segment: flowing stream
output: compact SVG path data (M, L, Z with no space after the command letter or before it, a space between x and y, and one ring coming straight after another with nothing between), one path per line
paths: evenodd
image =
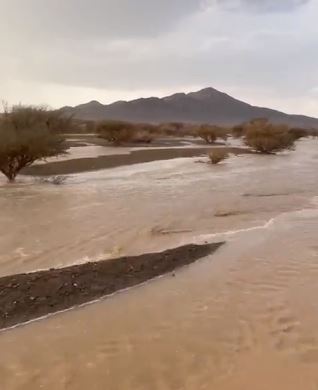
M23 177L13 186L0 181L0 275L57 267L93 260L160 250L191 242L227 242L217 252L177 272L175 277L166 276L92 304L0 333L0 390L68 389L73 390L207 390L281 390L318 389L318 180L318 144L314 139L298 142L296 151L274 156L245 155L231 158L217 167L202 163L206 158L194 158L155 162L69 176L60 186L40 182L35 178Z

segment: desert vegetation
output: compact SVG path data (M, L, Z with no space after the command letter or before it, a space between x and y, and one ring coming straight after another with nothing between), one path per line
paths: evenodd
M200 137L208 144L216 143L217 139L226 140L229 132L226 128L210 125L199 125L176 122L153 124L137 123L109 120L111 121L103 121L96 124L95 128L98 135L113 145L121 145L129 143L148 143L152 142L154 138L162 136L163 137Z
M306 129L293 127L289 127L288 125L271 123L267 118L258 118L246 123L241 124L233 127L232 132L233 137L238 138L242 137L244 144L256 152L266 154L272 154L281 151L291 149L294 147L296 140L301 138L310 136L312 132Z
M198 127L197 132L197 136L198 136L204 140L207 144L211 144L215 143L218 138L219 138L225 141L228 137L228 133L226 129L218 126L208 125L202 125Z
M267 154L272 154L284 150L293 148L297 138L290 131L289 127L286 125L279 125L270 123L267 119L261 119L252 121L245 126L244 131L244 143L248 146L253 150L260 153Z
M63 138L59 133L63 128L68 129L72 122L70 118L63 118L57 111L50 111L42 107L15 106L10 109L6 107L4 113L0 119L0 170L7 178L10 182L14 181L17 175L23 168L28 166L38 160L44 159L48 157L60 155L66 152L66 146Z
M209 158L211 163L215 165L228 158L229 158L229 154L226 150L218 149L214 149L210 151L208 155Z
M110 143L116 146L129 143L151 143L154 137L156 131L156 127L152 125L144 124L136 124L128 122L120 121L104 121L97 124L96 129L97 134L102 138L106 140Z

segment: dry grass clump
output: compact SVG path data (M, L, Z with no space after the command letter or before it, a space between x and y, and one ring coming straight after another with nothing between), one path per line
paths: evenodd
M208 156L209 158L211 163L215 165L228 158L229 158L229 154L227 151L219 149L215 149L210 152L209 152Z

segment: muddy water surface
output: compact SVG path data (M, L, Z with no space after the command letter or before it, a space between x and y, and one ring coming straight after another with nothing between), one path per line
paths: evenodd
M1 389L161 389L280 389L318 389L318 310L316 299L318 292L318 190L318 143L306 141L298 145L297 151L280 156L243 156L234 158L219 166L213 167L187 159L151 163L73 176L62 186L31 184L34 179L24 179L17 186L0 186L1 223L0 228L0 273L5 274L63 265L120 254L129 254L161 249L187 242L226 241L226 245L213 255L176 273L176 277L168 276L94 304L71 311L0 334L0 367Z

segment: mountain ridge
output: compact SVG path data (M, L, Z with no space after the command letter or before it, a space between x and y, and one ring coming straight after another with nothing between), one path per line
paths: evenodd
M210 87L194 92L185 93L181 92L160 98L156 97L140 98L128 101L122 100L109 104L103 104L95 100L73 107L68 106L61 108L63 113L73 115L74 118L85 120L121 120L135 122L149 122L153 123L179 121L177 122L202 123L210 123L222 125L233 125L259 117L265 117L276 123L285 123L289 125L303 127L318 128L318 118L311 117L304 115L289 114L276 110L264 107L255 106L235 98L225 93Z

